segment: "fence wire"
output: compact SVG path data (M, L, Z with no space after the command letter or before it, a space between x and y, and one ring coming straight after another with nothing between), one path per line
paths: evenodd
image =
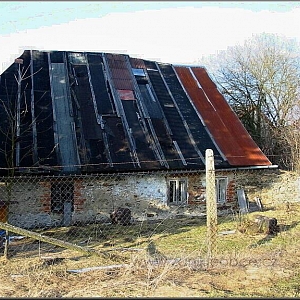
M55 258L76 260L76 267L81 267L79 256L92 255L101 264L129 264L134 256L140 255L153 263L164 261L182 262L191 268L207 268L207 256L211 250L207 230L206 180L204 172L180 172L171 174L164 172L150 172L144 173L96 174L91 175L51 176L39 175L7 177L0 178L0 251L10 258ZM217 206L217 226L213 237L214 263L221 266L253 260L253 251L271 240L277 233L285 238L285 233L294 220L285 202L279 203L260 201L264 206L262 210L254 200L254 196L264 197L265 190L254 184L255 180L262 183L262 173L247 170L241 176L234 172L225 171L213 177L215 185L215 195ZM284 209L277 217L277 231L269 232L274 208L283 204ZM85 267L95 266L96 262L92 260L84 263ZM261 220L254 220L254 212L264 216ZM243 190L239 200L237 190ZM289 204L290 207L297 204Z

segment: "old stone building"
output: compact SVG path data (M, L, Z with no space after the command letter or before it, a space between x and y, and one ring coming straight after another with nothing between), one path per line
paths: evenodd
M50 226L92 221L107 221L112 210L119 206L131 208L134 219L164 217L172 210L179 214L202 214L205 210L205 151L212 148L215 158L217 203L220 211L237 207L237 188L245 188L249 173L274 172L278 171L258 147L212 81L205 68L197 66L180 66L133 58L126 55L107 53L27 50L0 76L1 120L0 142L2 148L9 151L0 151L0 167L2 178L3 201L9 204L9 218L11 223L26 227L39 226ZM5 179L12 168L17 179L9 186L11 199L7 200ZM11 111L15 112L16 118L11 119Z

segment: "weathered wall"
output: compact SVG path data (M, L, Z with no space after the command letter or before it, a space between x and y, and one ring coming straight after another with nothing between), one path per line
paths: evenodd
M142 219L148 216L146 214L152 214L156 215L158 211L163 212L168 210L167 204L167 188L166 179L162 176L141 176L135 177L123 176L119 176L116 178L108 178L108 180L97 181L83 180L80 184L80 196L83 201L82 207L75 207L73 219L74 222L83 222L88 218L97 221L109 221L109 214L118 207L126 207L132 210L132 216L136 219Z
M116 207L127 207L131 209L133 218L138 219L145 219L150 215L155 217L159 214L167 214L169 210L167 203L167 184L165 176L150 176L120 176L104 177L101 179L82 178L74 180L74 210L72 214L72 222L106 222L110 221L109 215ZM30 182L16 182L13 184L11 202L9 210L9 222L14 225L26 228L35 227L46 227L60 225L63 220L63 214L51 213L51 185L50 181L44 181Z
M48 205L45 201L45 195L47 195L50 188L50 184L42 182L24 182L20 181L18 182L14 182L11 189L11 203L9 206L9 217L8 219L9 223L25 228L32 227L46 226L50 226L55 223L55 218L49 215ZM3 199L7 200L7 195L8 191L5 187L1 187L1 192Z
M117 207L127 207L132 210L132 215L135 220L155 219L168 217L172 214L187 215L203 215L206 209L205 197L205 173L191 174L186 175L181 173L181 177L188 177L188 205L182 207L167 205L168 195L168 178L166 174L124 175L115 175L92 178L92 177L74 177L74 210L72 214L72 223L81 222L110 222L109 214ZM216 177L228 177L227 200L225 204L218 204L219 211L226 210L237 207L236 188L243 188L247 198L252 202L255 196L259 196L265 206L273 206L284 202L300 201L300 178L296 174L275 169L259 170L227 171L216 171ZM14 183L12 190L12 195L8 222L25 228L34 227L48 227L62 224L63 214L51 213L51 185L49 180L18 182ZM5 190L1 187L1 194L5 195Z
M237 187L243 188L247 197L250 201L254 201L254 197L258 196L261 200L264 205L272 207L285 202L295 202L300 201L300 176L294 172L284 171L277 169L268 169L264 170L242 171L236 172L235 176L236 180Z

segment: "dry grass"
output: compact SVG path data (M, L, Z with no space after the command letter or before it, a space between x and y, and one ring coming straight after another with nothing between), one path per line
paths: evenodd
M39 257L28 250L1 261L0 276L1 285L0 297L49 297L53 298L66 297L207 297L300 297L299 281L300 277L300 250L298 246L300 234L299 228L300 204L293 204L288 207L283 205L263 212L264 216L277 217L281 230L277 235L271 236L255 231L253 224L255 212L243 217L231 216L219 218L217 253L209 268L206 261L205 220L183 219L167 220L161 224L136 225L129 228L123 234L115 228L115 232L106 233L106 237L100 237L101 244L94 237L89 244L99 250L111 250L106 253L110 256L89 257L67 250L58 249L48 252L44 249L42 255L52 256L52 260ZM97 269L81 273L71 273L70 270L83 268L114 265L123 263L123 266L109 269ZM62 238L73 228L58 231L52 230L47 234ZM235 230L244 225L245 231L228 234L221 234ZM129 247L142 251L123 251Z

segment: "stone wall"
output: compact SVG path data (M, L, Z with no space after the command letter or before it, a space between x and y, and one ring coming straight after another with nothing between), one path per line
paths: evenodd
M83 205L81 209L75 209L73 218L74 222L83 222L87 219L98 221L109 221L109 216L112 211L119 207L128 207L132 212L132 216L136 219L142 219L149 214L157 215L160 211L163 215L163 212L168 211L167 202L167 190L166 179L162 176L140 176L136 177L134 176L121 176L110 178L106 180L83 180L81 183L80 192L82 199L84 199Z
M254 201L254 197L258 196L261 200L264 205L270 207L287 202L300 202L300 176L294 172L285 171L277 169L261 169L259 170L248 170L236 172L235 178L237 187L243 188L247 197L249 201Z
M10 224L19 226L23 228L38 227L45 227L53 225L55 223L55 219L49 213L49 207L47 202L47 198L50 199L49 191L50 187L50 183L44 182L19 181L12 184L11 195L11 203L9 206L9 214L8 221ZM1 193L4 199L7 193L8 192L6 188L1 188Z
M158 219L165 218L176 215L200 216L206 213L206 207L205 172L176 175L182 178L188 178L187 190L188 194L188 204L183 206L168 205L168 174L151 173L143 175L117 175L98 177L76 177L72 179L74 186L72 223L99 222L110 222L110 213L118 207L126 207L130 209L135 220ZM218 204L218 211L230 210L237 208L237 201L236 188L243 188L249 201L254 201L254 197L260 197L264 206L272 206L286 202L300 201L300 178L297 174L276 169L256 169L254 170L224 171L216 171L216 178L224 176L228 180L226 204ZM17 182L13 184L11 204L9 210L9 223L26 228L33 227L44 227L61 225L63 220L63 214L51 212L51 184L49 180L24 182Z

